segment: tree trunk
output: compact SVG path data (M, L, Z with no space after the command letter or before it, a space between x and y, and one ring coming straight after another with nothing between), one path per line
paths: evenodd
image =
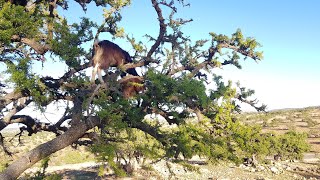
M40 145L34 149L30 151L8 166L0 175L0 180L14 180L18 178L25 170L29 168L37 162L42 159L70 145L76 141L84 135L86 131L98 125L99 121L98 118L92 118L90 122L79 121L79 123L72 126L63 134L59 136L52 140Z

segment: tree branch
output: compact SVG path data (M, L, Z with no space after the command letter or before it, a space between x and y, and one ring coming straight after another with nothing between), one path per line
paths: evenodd
M8 112L4 118L3 117L4 122L8 123L9 125L10 123L11 117L13 116L27 106L33 101L29 99L26 99L26 97L23 98L20 98L19 101L19 105L15 103L14 102L14 106L9 113Z
M22 173L27 169L40 160L48 156L53 153L58 151L70 145L76 141L84 135L86 131L98 125L100 122L97 118L89 117L90 123L82 121L77 121L80 123L74 125L63 134L48 142L40 145L27 153L17 160L8 166L0 175L0 179L13 180L17 179L21 173Z
M164 21L165 21L163 17L161 8L159 6L159 2L156 0L151 0L153 6L157 13L159 24L159 33L158 37L156 41L152 46L148 53L147 54L147 59L151 59L152 54L154 53L161 43L162 40L166 32L166 25Z
M227 48L235 51L247 57L249 57L256 61L260 60L260 57L254 54L253 51L247 51L243 48L231 45L227 43L221 43L218 45L222 48Z
M27 97L27 93L19 91L12 91L12 92L7 94L4 96L0 97L0 111L8 105L14 101L15 101L23 97Z
M0 145L5 153L10 156L12 156L12 153L9 151L8 150L5 145L4 142L4 138L0 132Z
M40 55L44 55L47 51L51 49L49 45L44 45L40 44L34 39L30 39L21 37L17 35L13 35L11 38L12 41L15 42L21 42L29 46L33 49Z

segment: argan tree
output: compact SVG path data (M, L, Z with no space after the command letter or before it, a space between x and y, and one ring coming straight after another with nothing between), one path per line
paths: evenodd
M234 66L240 69L242 60L247 59L258 61L262 60L262 52L258 51L259 43L253 38L246 38L239 29L229 36L210 32L207 39L195 41L181 31L181 27L193 19L176 18L177 8L190 5L183 0L150 0L150 4L154 9L159 27L158 36L146 35L145 43L131 35L127 35L124 29L118 26L122 18L120 10L131 3L136 3L128 0L75 0L86 12L86 6L90 3L106 8L101 14L105 20L99 24L87 18L82 18L80 22L71 24L58 14L57 7L67 11L70 2L62 0L40 1L19 0L15 1L0 0L0 122L0 131L11 124L19 123L25 125L20 128L31 136L41 131L47 131L57 134L56 138L38 146L19 158L7 167L0 175L0 179L15 179L27 169L40 160L72 144L83 144L90 145L93 152L100 156L100 160L107 161L115 168L120 167L112 161L119 155L129 157L126 151L120 151L121 147L140 140L139 135L152 139L152 143L133 145L133 150L149 158L165 158L169 159L182 158L187 159L195 155L201 155L211 160L227 160L238 161L242 158L254 154L270 154L273 145L269 135L261 136L259 128L243 126L233 115L240 111L239 103L247 103L262 112L266 106L257 106L257 101L248 99L254 92L230 81L226 82L213 70L227 66ZM90 83L90 77L86 71L91 65L93 42L102 34L107 34L114 39L123 37L131 46L130 55L134 61L105 73L106 85L97 80L94 84ZM30 114L24 114L22 110L31 106L35 107L40 113L55 102L65 102L65 113L56 115L57 119L51 119L52 124L42 119L37 119ZM127 69L141 67L143 71L139 72L141 83L130 83L132 87L145 90L135 93L131 98L124 97L122 92L124 88L119 75ZM44 62L64 62L66 72L60 76L38 74L35 65ZM6 153L10 154L4 142L4 137L0 134L0 144ZM148 114L158 118L145 118ZM89 137L90 141L81 141L85 137ZM208 82L212 82L216 86L208 86ZM135 77L128 75L124 78L130 79ZM63 122L68 122L68 126L62 126Z

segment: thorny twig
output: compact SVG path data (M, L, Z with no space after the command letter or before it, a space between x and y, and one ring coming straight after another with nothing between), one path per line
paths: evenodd
M20 129L20 132L10 139L9 142L12 142L17 135L18 137L18 142L17 146L21 144L23 144L21 140L22 133L25 132L23 131L27 129L24 127L20 127L19 131Z

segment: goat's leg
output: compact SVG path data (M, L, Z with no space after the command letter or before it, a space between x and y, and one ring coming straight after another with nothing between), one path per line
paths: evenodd
M97 69L98 78L102 84L106 84L105 83L102 77L101 70L102 69L98 68Z
M93 67L91 79L91 83L94 84L95 82L95 78L97 73L98 67L99 69L98 64L96 64L95 67Z
M91 82L93 85L95 82L95 77L98 73L98 78L100 82L104 84L105 83L102 77L101 71L101 67L100 69L99 64L96 64L94 68L93 69L92 73Z

